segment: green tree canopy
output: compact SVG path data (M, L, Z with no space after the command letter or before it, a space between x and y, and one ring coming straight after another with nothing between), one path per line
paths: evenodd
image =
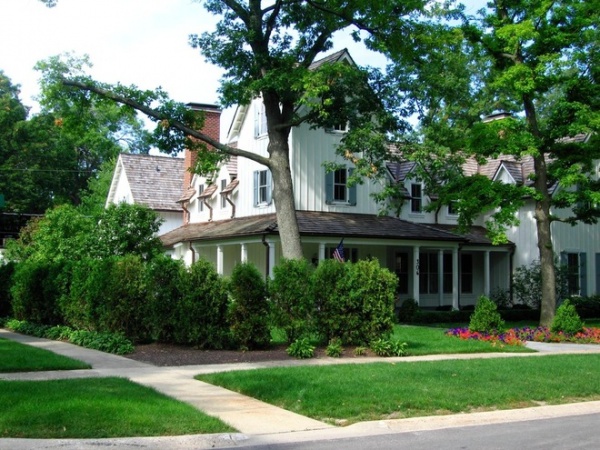
M126 151L147 153L150 147L149 133L131 108L120 106L112 102L89 98L78 102L70 101L56 91L56 83L51 77L57 73L79 73L89 64L86 57L79 59L68 55L64 57L55 57L37 64L36 69L42 72L40 101L41 111L30 117L28 108L23 105L18 96L18 86L12 85L9 79L0 72L0 156L0 193L4 194L7 212L42 214L47 208L67 203L78 205L88 183L96 177L103 163L117 157L120 152Z
M206 0L198 2L219 19L214 32L190 36L190 41L208 60L225 70L220 90L222 105L247 104L253 99L261 98L265 106L269 141L267 157L243 149L226 146L201 133L202 118L169 99L164 91L142 91L134 87L112 86L96 82L87 76L70 73L57 73L56 80L63 80L61 84L78 89L60 92L71 97L88 98L91 92L132 107L148 115L157 125L154 135L159 148L167 152L176 152L186 147L201 152L197 173L211 173L220 162L233 155L248 158L269 168L273 176L274 196L283 254L287 259L299 259L303 256L295 210L288 141L290 129L305 123L316 127L349 122L351 131L344 144L350 153L365 145L383 147L385 133L398 128L398 123L392 120L374 94L378 84L369 82L370 77L367 71L346 63L312 64L333 47L334 33L349 29L358 41L365 34L369 44L375 46L376 42L367 36L390 33L410 43L409 35L417 30L416 21L425 10L426 0L396 1L310 1L282 0L274 1ZM359 172L379 170L367 161ZM197 142L211 144L217 151L208 152ZM51 7L57 1L41 0Z
M542 325L549 325L554 314L556 299L554 260L550 224L554 221L595 223L599 215L600 185L593 171L593 161L599 159L598 133L600 127L599 48L599 11L596 3L577 0L548 1L544 0L496 0L473 16L466 15L462 6L437 12L454 20L439 23L435 39L423 33L418 43L419 57L407 59L403 53L397 51L393 40L380 39L380 43L394 63L388 70L388 82L395 83L400 93L397 106L409 109L418 115L420 129L414 140L400 141L402 157L416 161L418 175L437 199L429 206L433 210L456 200L462 227L467 228L480 214L489 213L488 227L497 242L505 238L505 227L518 224L514 214L527 198L534 200L538 243L542 272ZM468 158L483 164L486 158L500 157L532 162L532 175L522 183L504 184L480 175L465 177L462 166ZM504 112L501 120L481 120L487 115Z

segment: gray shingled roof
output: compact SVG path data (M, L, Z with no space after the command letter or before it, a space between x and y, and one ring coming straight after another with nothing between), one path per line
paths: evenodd
M154 210L165 211L182 211L181 207L177 202L182 195L184 170L184 159L171 157L130 154L123 153L120 157L135 203L144 205Z
M297 217L301 236L325 236L407 240L450 241L458 241L465 242L465 238L451 232L423 224L418 224L391 217L361 214L331 213L308 211L297 211ZM262 215L208 222L187 224L160 236L164 246L169 247L181 242L201 240L207 241L247 236L259 236L265 234L278 234L276 214Z

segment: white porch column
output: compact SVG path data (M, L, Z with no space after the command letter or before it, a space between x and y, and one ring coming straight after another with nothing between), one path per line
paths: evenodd
M223 275L224 271L224 259L223 248L221 245L217 245L217 272L219 275Z
M242 263L246 263L248 259L247 247L246 243L242 243L241 246L241 261Z
M459 309L458 299L459 277L459 268L458 249L456 246L452 251L452 287L453 285L452 292L452 307L455 311Z
M420 246L413 246L413 268L412 272L413 290L413 298L417 304L420 304L419 297L419 264Z
M325 260L325 251L326 247L324 243L319 243L318 252L318 260L321 261Z
M439 306L443 306L444 294L444 286L443 279L444 274L443 255L443 251L441 248L438 252L438 298Z
M484 295L487 297L491 296L490 295L490 252L485 250L484 255Z

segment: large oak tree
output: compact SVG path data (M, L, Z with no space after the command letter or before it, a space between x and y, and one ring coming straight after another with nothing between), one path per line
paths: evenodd
M412 33L415 21L428 1L416 0L405 1L279 0L271 1L249 0L207 0L198 2L219 19L214 32L190 36L190 43L210 61L224 70L220 93L221 106L244 105L256 98L261 98L265 106L269 143L266 157L241 148L230 147L214 140L200 132L202 117L171 101L163 90L144 91L119 85L109 86L86 77L63 73L63 84L85 92L91 92L132 107L146 114L158 124L155 133L158 147L168 152L176 152L185 147L201 152L197 173L211 173L217 165L230 156L244 157L268 167L273 175L273 191L283 255L287 259L303 258L301 242L295 211L288 138L293 127L306 123L316 126L326 126L350 121L351 136L347 138L355 143L375 143L380 146L382 141L369 138L375 126L389 128L392 124L382 113L381 104L368 86L368 77L365 71L343 63L334 63L310 66L332 48L335 32L351 28L357 39L362 31L368 42L373 43L370 37L380 33L392 34L405 39ZM41 0L50 6L55 6L56 0ZM203 144L209 144L215 150L209 151ZM78 95L76 91L68 92L72 96Z

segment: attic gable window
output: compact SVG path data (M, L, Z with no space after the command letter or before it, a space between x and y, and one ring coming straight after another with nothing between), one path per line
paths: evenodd
M332 133L344 133L348 131L349 127L349 126L348 122L343 122L334 125L331 127L327 128L327 132L328 131Z
M260 101L255 103L254 114L255 112L255 137L260 137L266 135L268 130L267 125L267 119L264 102Z
M420 183L412 183L411 186L411 212L416 213L421 213L423 204L423 196L422 187Z
M271 204L272 198L272 178L270 170L263 170L259 171L254 171L254 207L262 206L266 206Z
M202 212L204 209L204 204L202 200L202 195L205 189L205 185L203 184L202 184L198 186L198 198L199 196L198 203L198 212Z
M326 204L344 204L352 206L355 206L357 202L356 197L356 186L348 187L347 182L353 171L353 168L341 168L331 172L326 172L325 176L326 182Z

